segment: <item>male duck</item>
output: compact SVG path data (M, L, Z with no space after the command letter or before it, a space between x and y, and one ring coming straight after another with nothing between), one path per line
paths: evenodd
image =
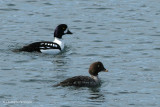
M50 54L54 54L59 53L62 49L63 51L64 45L64 44L62 40L62 36L66 34L72 34L69 30L66 24L61 24L57 26L54 32L54 38L53 42L51 41L45 41L39 42L35 42L23 47L24 48L19 49L20 51L33 52L38 52Z

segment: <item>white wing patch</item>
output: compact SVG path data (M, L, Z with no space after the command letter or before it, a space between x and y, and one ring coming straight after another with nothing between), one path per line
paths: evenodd
M45 49L45 47L40 47L40 49Z
M52 46L54 48L58 48L57 44L51 43L41 43L40 45L42 46L39 48L43 49L47 48L45 49L50 49L51 48L52 50Z
M39 44L42 45L44 45L44 43Z

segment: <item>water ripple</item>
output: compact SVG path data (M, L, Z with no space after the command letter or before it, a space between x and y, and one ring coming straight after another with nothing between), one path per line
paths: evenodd
M19 11L19 9L13 8L0 8L0 11Z
M35 0L28 0L25 2L31 3L38 2Z
M73 22L82 22L82 20L73 20Z
M160 48L154 48L154 50L160 50Z
M10 85L15 86L17 84L15 83L3 83L3 85Z
M160 34L155 34L153 35L149 35L152 36L160 36Z
M7 6L17 6L14 4L7 4Z
M85 8L83 9L88 9L91 10L89 9L101 10L113 10L113 8L105 8L101 7L103 8Z
M51 82L54 83L55 81L56 80L51 80L39 79L30 79L28 80L21 80L21 82L25 83L32 82L43 83L47 83Z
M45 3L42 4L49 5L54 5L52 3L47 2Z
M0 98L4 98L8 99L13 96L11 95L6 95L2 94L1 96L0 94Z

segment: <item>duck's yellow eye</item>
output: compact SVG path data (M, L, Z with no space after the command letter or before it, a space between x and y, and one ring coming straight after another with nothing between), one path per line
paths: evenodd
M63 29L65 29L64 26Z

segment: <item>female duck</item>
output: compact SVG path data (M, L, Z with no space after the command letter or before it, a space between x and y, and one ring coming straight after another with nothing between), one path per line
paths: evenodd
M99 62L95 62L91 64L89 69L89 73L91 76L92 77L86 76L77 76L70 78L67 79L63 81L56 85L54 86L72 86L87 87L96 87L100 85L101 83L100 79L98 77L98 73L102 71L107 72L109 71L105 69L102 63L98 61Z

